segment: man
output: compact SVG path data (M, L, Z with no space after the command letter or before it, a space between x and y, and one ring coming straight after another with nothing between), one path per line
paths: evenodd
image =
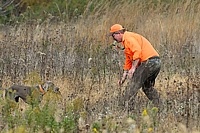
M124 83L127 78L131 79L130 85L128 89L125 94L125 100L128 101L129 106L134 103L133 102L134 98L141 87L143 91L148 98L156 106L160 105L159 104L160 98L159 100L159 95L156 89L154 88L155 80L160 70L161 65L161 61L160 60L159 55L148 40L142 36L136 33L126 31L126 29L119 24L114 24L110 29L110 34L113 38L113 39L119 43L121 43L124 48L125 60L124 66L123 69L124 70L123 75L119 81L118 83L120 86Z

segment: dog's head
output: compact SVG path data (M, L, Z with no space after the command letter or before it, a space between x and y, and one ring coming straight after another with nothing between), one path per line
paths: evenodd
M42 100L43 104L46 102L55 104L55 102L60 102L62 100L62 96L60 90L59 92L59 87L57 87L54 83L50 81L47 81L45 82L41 85L40 85L39 89L40 87L40 92L42 92Z
M44 92L45 93L49 91L51 91L51 92L60 94L59 87L58 87L51 81L48 81L44 82L41 86Z

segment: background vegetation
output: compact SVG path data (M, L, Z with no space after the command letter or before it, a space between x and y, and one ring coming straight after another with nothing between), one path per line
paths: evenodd
M200 29L200 2L189 0L124 0L120 1L98 0L51 0L22 0L19 6L13 6L20 2L16 0L13 4L1 9L0 48L0 79L2 88L6 88L14 83L32 85L36 85L39 81L52 80L61 88L63 98L55 104L47 102L43 103L36 108L31 107L22 102L17 105L8 102L2 99L0 109L3 110L0 115L0 127L2 132L113 132L129 132L133 131L138 132L199 132L200 106ZM162 69L156 81L156 86L162 95L164 108L159 112L151 104L141 91L136 98L135 109L131 112L124 111L124 108L118 106L118 94L123 93L126 84L121 87L116 86L122 70L123 60L123 51L119 51L110 47L112 39L107 36L110 26L115 23L119 23L125 26L128 30L140 33L150 40L160 54L162 61Z

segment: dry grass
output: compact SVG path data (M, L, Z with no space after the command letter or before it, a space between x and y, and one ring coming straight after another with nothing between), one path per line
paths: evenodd
M136 125L135 131L151 132L150 127L142 127L144 121L140 117L143 109L151 109L151 105L141 91L136 98L136 109L130 114L128 114L118 107L117 97L121 90L125 90L125 86L118 88L117 83L123 61L123 52L116 52L109 48L109 44L113 41L107 35L109 31L109 27L115 23L120 23L130 30L140 33L149 39L161 55L163 65L160 74L157 79L156 86L161 93L164 101L164 108L157 119L158 124L153 128L154 132L188 132L195 133L199 131L200 107L200 101L199 97L200 93L200 55L200 34L199 26L200 14L198 13L200 9L200 3L197 1L174 2L174 4L164 4L162 3L158 6L153 6L152 1L147 2L145 1L129 2L121 1L121 5L117 5L111 9L111 5L110 1L103 5L97 5L96 12L87 17L83 16L74 23L70 23L58 22L51 16L43 22L37 21L32 21L8 27L4 27L0 32L0 77L3 81L3 89L14 83L26 84L26 78L36 72L42 80L51 80L61 88L63 99L63 106L69 103L81 104L85 107L78 109L79 113L86 113L84 124L89 124L91 127L94 122L98 122L101 126L101 130L105 130L109 129L113 133L117 126L119 131L128 130L130 126ZM134 121L128 121L130 125L126 124L128 115L134 118ZM92 62L88 63L89 57L93 57Z

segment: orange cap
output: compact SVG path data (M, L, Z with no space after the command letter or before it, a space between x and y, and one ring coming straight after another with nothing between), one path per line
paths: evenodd
M112 33L117 31L122 30L124 29L122 25L118 24L113 24L115 25L111 26L110 30L110 34L112 34Z

